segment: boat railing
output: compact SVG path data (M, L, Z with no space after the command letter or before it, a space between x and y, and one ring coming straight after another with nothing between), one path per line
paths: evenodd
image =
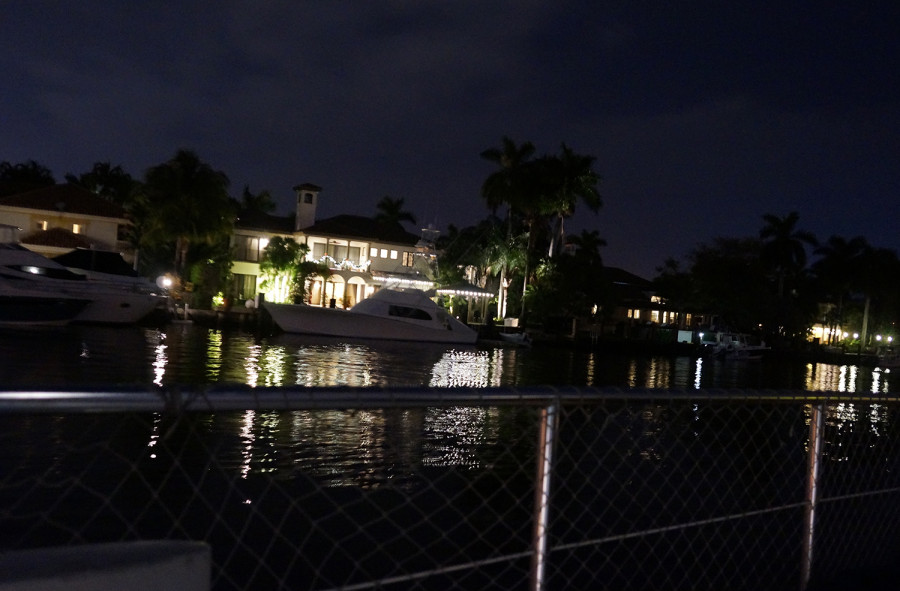
M212 589L500 589L641 588L815 589L822 584L895 575L900 517L900 395L774 391L559 388L254 388L224 386L207 388L0 391L0 552L154 540L203 542L210 547Z

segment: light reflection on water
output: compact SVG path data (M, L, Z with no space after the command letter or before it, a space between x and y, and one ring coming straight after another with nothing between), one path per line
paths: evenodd
M807 373L805 389L809 391L828 391L846 393L888 393L892 391L890 382L891 372L889 368L864 368L854 365L818 364L811 363L806 365Z
M375 386L488 387L552 385L699 390L715 388L784 389L878 394L892 392L890 369L802 362L728 362L687 357L633 357L558 348L516 349L436 346L395 343L345 343L338 341L303 339L287 335L265 338L177 324L161 329L87 327L51 333L0 334L0 353L6 361L0 368L0 377L6 387L64 384L154 384L159 385L231 383L257 387L300 386ZM286 413L251 411L214 417L217 436L238 442L226 462L244 477L257 473L277 472L285 477L300 470L334 486L375 486L394 478L404 479L417 467L481 468L480 450L498 444L501 421L497 409L431 408L375 411L301 411ZM863 427L874 437L879 437L890 420L886 407L875 404L859 406L847 403L828 407L826 422L832 433L831 458L839 458L843 435ZM146 445L156 447L159 439L159 420L155 420ZM657 408L648 408L645 420L654 426L661 418ZM660 447L647 447L643 452L648 460L660 456ZM694 422L704 415L698 410Z

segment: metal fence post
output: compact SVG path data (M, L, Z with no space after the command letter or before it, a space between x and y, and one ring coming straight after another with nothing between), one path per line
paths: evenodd
M547 552L547 543L552 465L554 460L553 453L557 436L558 419L560 403L558 398L553 403L541 409L536 476L534 523L532 546L532 558L530 584L530 591L542 591L545 583L545 572Z
M814 546L815 520L815 511L818 498L818 480L820 467L824 418L824 403L810 404L810 422L808 452L808 461L806 479L806 492L804 516L801 590L806 589L811 577Z

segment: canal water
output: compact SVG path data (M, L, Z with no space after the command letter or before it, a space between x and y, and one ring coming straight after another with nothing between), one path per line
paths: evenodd
M775 359L735 362L690 357L617 355L606 352L540 346L530 349L466 347L382 342L351 342L285 335L259 337L245 332L216 330L191 324L171 324L163 328L79 326L58 329L0 331L0 384L3 388L114 385L180 385L235 384L243 386L319 386L388 387L392 386L479 387L560 385L629 388L703 389L737 388L874 393L896 391L896 381L887 369Z
M24 417L0 415L0 550L38 545L141 538L203 538L213 546L214 589L329 588L399 572L417 572L497 554L520 552L529 543L536 447L536 408L451 408L279 412L249 408L238 412L194 414L186 417L93 415ZM161 328L76 326L63 329L0 331L0 387L7 390L133 386L341 386L520 387L544 385L631 388L827 391L863 394L897 392L894 374L879 368L771 359L749 362L724 362L685 356L639 356L561 347L512 348L435 346L381 342L355 343L284 335L264 336L177 323ZM554 501L570 513L556 523L600 523L605 529L583 533L599 538L622 533L613 519L596 517L610 511L652 530L678 517L698 519L720 505L697 505L699 499L727 500L731 513L795 502L803 496L807 418L801 405L778 407L697 405L687 400L671 404L641 403L612 412L585 413L575 408L563 423ZM731 573L719 588L797 588L799 513L782 522L781 513L751 523L765 533L765 552L736 557L727 553L757 534L726 525L712 534L679 530L652 548L622 545L623 557L569 554L556 563L560 574L582 572L584 586L553 585L549 588L592 588L600 571L613 588L647 588L640 577L657 580L648 563L667 568L668 588L716 588L686 583L707 576L704 565L728 559ZM840 466L851 464L844 455L865 453L866 466L895 456L881 451L898 421L885 406L839 405L830 412L826 453ZM528 560L467 588L504 589L522 584ZM702 544L709 556L691 563L664 549L687 541L686 557ZM600 463L609 470L605 478L583 487L580 474L596 474ZM434 575L418 589L455 588ZM868 437L864 446L844 442L851 433ZM745 580L736 578L764 566L770 570Z

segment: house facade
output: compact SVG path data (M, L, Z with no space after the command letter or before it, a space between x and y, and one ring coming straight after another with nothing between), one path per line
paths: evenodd
M20 228L20 241L24 246L45 256L53 257L76 248L88 248L121 252L129 262L133 259L122 234L129 223L122 207L103 199L84 188L71 184L58 184L0 197L0 223L6 224Z
M708 316L693 311L676 309L656 293L652 282L622 269L614 267L604 267L603 271L611 291L611 301L615 303L612 308L605 311L602 322L592 319L584 319L575 330L579 330L591 333L591 335L645 340L650 339L658 340L660 331L665 330L674 340L690 342L694 339L694 333L705 323L709 321Z
M414 234L407 232L398 224L385 224L368 217L353 215L340 215L316 221L316 213L321 187L309 183L295 186L296 204L294 215L282 217L256 213L245 213L238 216L232 241L235 260L232 269L232 292L239 301L255 298L258 293L265 291L259 265L268 242L275 236L290 238L308 247L307 261L323 264L329 269L327 276L315 276L311 282L307 303L320 306L349 307L371 295L380 286L392 284L430 289L433 285L432 276L433 248Z

